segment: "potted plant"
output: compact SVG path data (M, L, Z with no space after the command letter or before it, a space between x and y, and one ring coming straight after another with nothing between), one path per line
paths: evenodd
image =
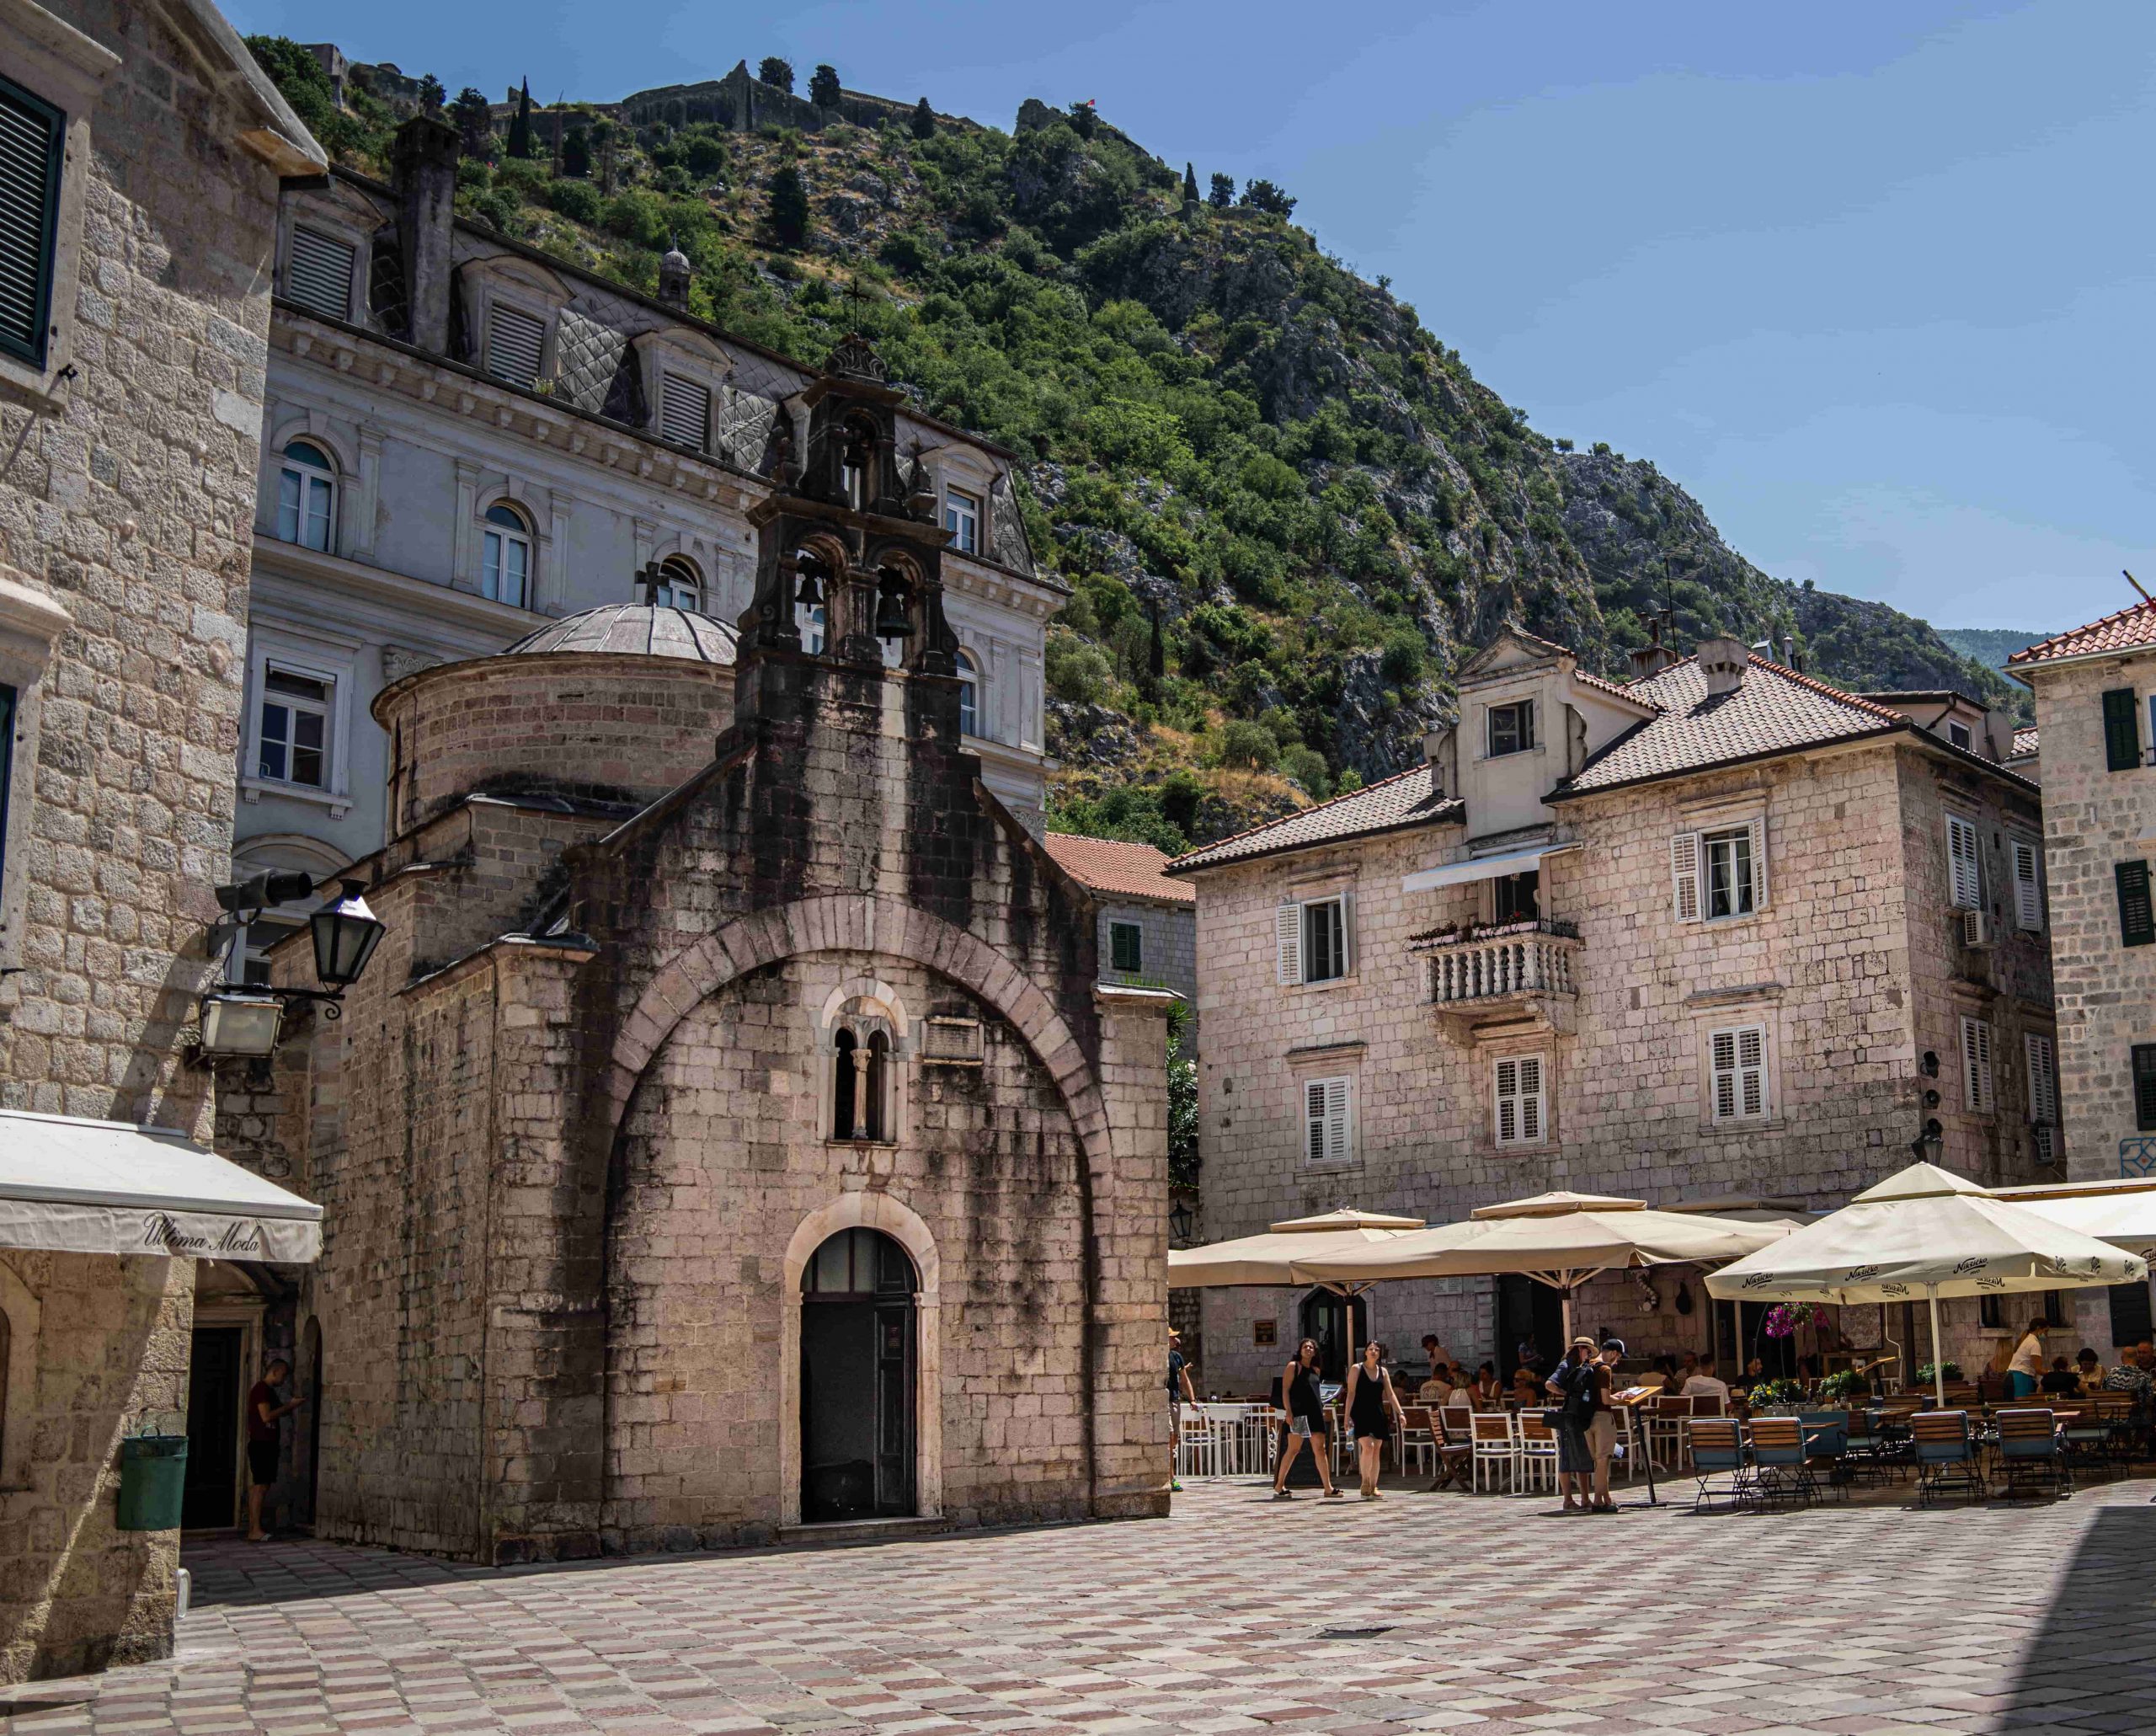
M1844 1407L1869 1397L1870 1390L1869 1381L1854 1370L1844 1370L1828 1375L1819 1385L1818 1397L1822 1405Z
M1916 1377L1919 1383L1927 1387L1933 1386L1940 1381L1951 1383L1961 1381L1964 1378L1962 1369L1958 1363L1950 1359L1940 1366L1928 1362L1917 1370Z
M1802 1403L1804 1394L1802 1383L1792 1378L1774 1377L1759 1380L1753 1385L1747 1397L1748 1407L1753 1414L1789 1414Z

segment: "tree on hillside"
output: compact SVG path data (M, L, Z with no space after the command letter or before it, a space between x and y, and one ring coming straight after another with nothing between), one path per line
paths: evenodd
M521 83L517 110L512 120L507 141L508 154L512 158L527 159L533 155L531 122L531 101L527 77Z
M446 90L437 77L431 73L422 76L419 82L419 100L423 112L432 115L441 108Z
M1227 209L1235 203L1235 190L1233 176L1216 172L1210 175L1210 188L1208 201L1212 207L1217 209Z
M1291 215L1297 200L1285 193L1268 179L1257 179L1246 183L1241 203L1264 213L1286 218Z
M1081 138L1090 139L1094 136L1097 123L1097 116L1091 99L1071 103L1070 110L1070 120L1072 128Z
M470 86L463 88L451 107L448 115L458 131L464 154L468 158L483 158L489 154L491 141L491 108L484 94Z
M834 110L840 105L842 92L840 78L834 67L828 64L819 64L814 69L809 84L809 99L816 107Z
M791 94L793 89L794 72L791 62L776 56L767 56L760 61L757 73L757 79L766 85Z
M917 140L925 140L933 136L936 130L936 118L925 96L920 99L913 113L910 124L911 136Z
M579 127L568 132L563 140L561 148L561 174L568 178L582 179L589 177L591 163L590 146L588 133Z
M781 168L771 179L768 212L769 228L779 246L796 249L804 243L808 231L809 207L806 187L797 167L789 163Z
M1195 204L1200 200L1193 165L1187 163L1183 183L1183 198L1186 204Z

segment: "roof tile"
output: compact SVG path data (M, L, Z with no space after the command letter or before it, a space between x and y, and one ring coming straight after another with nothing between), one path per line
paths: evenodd
M1050 856L1075 879L1097 893L1194 905L1196 889L1188 884L1167 878L1163 872L1170 858L1153 845L1051 832L1043 841Z
M2156 647L2156 602L2141 602L2012 654L2006 661L2010 669L2070 658Z
M1178 857L1170 865L1171 873L1222 866L1230 863L1409 826L1460 820L1465 811L1461 800L1445 798L1437 787L1434 769L1426 761L1386 779Z

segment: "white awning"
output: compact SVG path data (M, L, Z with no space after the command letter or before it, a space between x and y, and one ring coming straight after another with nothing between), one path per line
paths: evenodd
M320 1253L321 1208L216 1155L171 1129L0 1110L0 1247L66 1252L225 1258L295 1263L312 1263Z
M1410 873L1403 877L1402 891L1412 893L1508 876L1537 868L1545 857L1578 847L1571 841L1545 844L1499 852Z

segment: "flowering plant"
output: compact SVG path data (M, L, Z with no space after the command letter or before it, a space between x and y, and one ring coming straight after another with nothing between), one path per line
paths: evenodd
M1801 1327L1812 1322L1816 1316L1815 1304L1801 1302L1795 1304L1778 1304L1769 1309L1763 1323L1763 1329L1766 1336L1777 1338L1790 1338Z

